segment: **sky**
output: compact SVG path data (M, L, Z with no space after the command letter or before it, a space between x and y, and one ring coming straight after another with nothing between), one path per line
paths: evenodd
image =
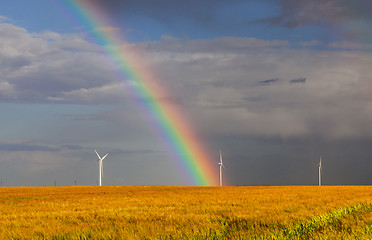
M372 67L372 2L368 0L207 0L203 1L167 0L90 0L110 22L105 28L116 32L123 43L136 50L137 58L169 91L167 102L181 111L216 163L210 166L218 173L219 150L221 148L225 167L223 171L226 185L316 185L318 178L317 164L321 155L323 171L322 181L324 185L372 185ZM0 5L0 179L3 186L94 185L98 183L98 164L94 149L103 154L110 153L103 163L103 185L189 185L185 171L177 163L144 111L123 84L127 79L119 79L117 66L112 62L91 28L78 19L63 0L2 0Z

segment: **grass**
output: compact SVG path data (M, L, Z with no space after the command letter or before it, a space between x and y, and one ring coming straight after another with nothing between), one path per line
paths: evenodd
M251 187L89 187L0 187L0 239L372 239L372 186L331 186Z

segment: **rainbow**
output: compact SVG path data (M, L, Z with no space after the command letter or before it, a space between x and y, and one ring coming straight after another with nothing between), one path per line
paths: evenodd
M91 30L110 58L117 66L120 72L122 82L132 95L140 104L141 108L152 121L159 135L166 143L172 156L180 167L185 173L188 179L188 184L202 186L212 186L217 185L217 161L212 161L188 122L185 118L175 106L160 100L165 96L171 96L159 82L152 73L130 48L124 47L124 40L111 28L107 17L100 11L99 7L88 0L67 0L66 3L69 11L73 12L74 16L78 17L79 21Z

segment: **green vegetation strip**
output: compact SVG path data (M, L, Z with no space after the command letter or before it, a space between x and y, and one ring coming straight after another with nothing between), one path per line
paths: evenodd
M305 222L298 223L293 225L289 227L286 227L279 232L267 237L270 239L274 237L275 239L279 238L280 239L284 238L285 239L305 239L311 236L313 233L322 231L324 229L328 226L331 226L338 223L341 219L347 216L352 214L369 213L372 211L372 203L370 202L368 203L362 203L328 212L328 213L316 216Z

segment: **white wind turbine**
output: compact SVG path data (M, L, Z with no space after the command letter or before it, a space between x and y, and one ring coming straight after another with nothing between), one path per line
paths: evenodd
M99 163L99 186L101 186L102 181L103 169L103 165L102 161L105 159L108 154L108 153L101 158L97 151L95 149L95 152L97 155L99 159L97 160Z
M318 181L320 187L321 185L321 177L322 169L321 160L322 160L320 156L320 160L318 166L318 174L319 180Z
M220 167L220 186L223 186L222 177L222 169L224 166L222 160L222 158L221 149L219 150L220 156L220 162L218 164Z

